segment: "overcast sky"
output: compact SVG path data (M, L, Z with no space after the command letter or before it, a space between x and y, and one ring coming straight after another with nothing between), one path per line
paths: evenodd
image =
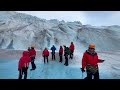
M83 24L85 25L86 24L90 24L94 26L104 26L108 25L106 26L111 25L120 25L120 11L18 11L16 12L24 13L39 17L39 18L43 18L48 20L53 19L55 19L67 21L79 21Z

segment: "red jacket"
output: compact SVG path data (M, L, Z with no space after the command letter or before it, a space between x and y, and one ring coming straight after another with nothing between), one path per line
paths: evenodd
M74 44L71 44L69 48L71 48L69 49L74 51Z
M101 62L100 58L99 60L98 57L97 53L96 53L93 55L90 54L86 51L83 55L82 62L82 68L85 68L86 66L86 64L95 65L99 65L97 63Z
M36 51L33 49L32 48L29 52L30 57L33 57L31 56L35 57L36 55Z
M49 51L48 50L44 50L42 54L46 56L49 56Z
M28 67L29 65L29 63L31 60L29 56L29 52L28 51L24 51L23 54L23 55L20 59L18 63L18 70L19 70L23 67Z
M59 51L60 54L63 54L63 48L60 48Z

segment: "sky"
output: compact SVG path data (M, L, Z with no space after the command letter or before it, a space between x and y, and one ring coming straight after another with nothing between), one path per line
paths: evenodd
M68 21L73 21L71 22L75 21L79 21L84 25L89 24L93 26L103 26L116 25L120 25L120 11L18 11L16 12L23 13L24 13L39 17L40 18L46 19L48 20L53 19L57 19L61 21L61 20Z

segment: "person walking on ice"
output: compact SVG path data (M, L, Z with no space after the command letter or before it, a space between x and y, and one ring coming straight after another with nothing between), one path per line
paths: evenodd
M52 56L52 60L55 60L55 53L56 47L54 45L51 47L52 53L51 51Z
M75 47L72 41L71 44L69 48L70 50L70 57L68 58L73 59L73 55Z
M44 65L45 63L45 59L47 59L47 64L48 62L49 50L48 52L47 48L45 48L42 54L42 55L44 58Z
M98 59L98 56L96 52L95 51L95 44L89 44L88 50L85 50L87 51L83 54L82 61L82 69L81 67L82 73L85 72L84 68L86 68L87 76L85 79L92 79L92 76L94 76L94 79L99 79L99 72L98 63L100 63L104 62L104 60Z
M63 48L64 47L60 46L59 53L60 61L58 61L62 63L62 59L63 53Z

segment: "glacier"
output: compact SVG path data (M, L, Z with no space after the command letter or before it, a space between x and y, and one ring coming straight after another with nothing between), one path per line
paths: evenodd
M56 19L54 19L48 20L39 18L35 16L27 15L29 14L18 13L14 11L0 11L0 79L17 79L18 77L18 72L17 68L18 62L22 54L23 50L25 50L33 44L35 45L35 49L37 50L37 54L35 62L37 67L38 68L34 71L30 72L31 64L30 65L28 72L28 79L82 79L86 77L86 73L83 73L83 77L82 77L82 73L80 69L81 68L81 64L82 56L84 52L88 47L89 42L90 43L94 43L96 46L96 50L98 53L99 58L103 59L106 61L104 63L100 63L99 66L100 79L120 79L120 60L119 62L120 54L120 26L116 25L110 26L101 26L83 25L80 21L68 22L63 21L65 20L60 21ZM64 60L63 63L59 63L58 51L60 46L60 45L64 45L69 46L71 42L72 40L75 46L75 52L73 60L69 60L69 65L68 67L64 66ZM55 45L57 49L56 52L56 57L57 57L56 61L51 61L51 54L49 57L49 61L48 65L43 63L42 51L46 46L51 53L50 48L53 45Z

